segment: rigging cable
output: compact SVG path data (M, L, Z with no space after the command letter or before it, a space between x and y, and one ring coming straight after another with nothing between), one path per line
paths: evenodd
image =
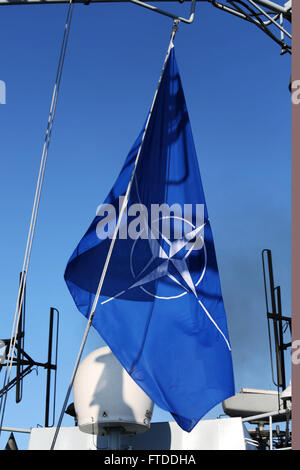
M48 120L46 130L39 171L31 216L24 258L22 271L19 288L16 308L14 316L12 331L7 357L7 361L4 379L3 387L6 386L10 379L11 372L16 345L17 335L23 301L24 297L24 293L29 266L30 258L36 225L37 218L47 159L53 126L63 70L72 18L74 6L73 0L70 0L69 2L61 47L59 57L56 75L51 102ZM0 403L0 436L3 423L6 403L7 393L2 395Z

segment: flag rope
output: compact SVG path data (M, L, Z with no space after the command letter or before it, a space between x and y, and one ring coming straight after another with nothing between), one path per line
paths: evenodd
M176 19L173 23L169 46L167 52L163 65L161 73L147 119L141 142L138 150L131 176L122 204L118 220L111 241L99 282L88 320L76 360L75 364L68 388L53 439L50 450L54 450L54 449L67 405L81 358L87 339L88 335L98 303L109 264L119 229L122 217L126 209L135 174L142 149L145 137L156 100L166 64L173 46L173 41L177 31L180 20Z
M69 36L74 4L72 0L70 0L65 24L63 38L58 63L48 119L45 136L36 188L27 239L18 293L17 302L13 323L12 330L7 357L8 359L5 372L3 387L9 382L10 378L17 337L17 332L20 320L22 306L30 259L36 224L43 182L49 147L54 120L64 63ZM1 416L0 421L0 435L1 433L5 410L7 393L1 396L0 407Z

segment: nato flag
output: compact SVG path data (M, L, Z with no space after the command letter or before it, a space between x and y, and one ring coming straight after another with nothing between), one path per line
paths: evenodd
M122 169L104 204L99 207L97 214L69 260L65 273L65 280L76 305L82 314L89 317L116 223L130 179L134 174L126 211L120 221L120 226L95 312L92 324L133 379L159 407L170 412L180 427L189 432L207 412L223 400L234 394L234 389L231 350L212 234L185 100L173 47L167 60L150 117L130 151ZM139 159L134 173L135 160L139 153Z

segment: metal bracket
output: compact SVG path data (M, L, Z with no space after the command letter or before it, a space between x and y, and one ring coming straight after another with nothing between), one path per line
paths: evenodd
M223 11L254 24L278 44L280 45L282 49L281 54L291 53L291 46L292 34L287 28L283 27L284 21L290 29L290 27L292 16L292 2L290 1L286 2L284 6L268 0L227 0L227 3L225 4L218 0L207 0L215 7Z
M145 2L138 0L73 0L74 3L83 3L87 5L91 3L120 2L124 2L128 1L135 4L169 17L176 20L189 24L194 21L195 12L196 0L191 0L190 16L187 18L181 17L174 14L161 9L154 6ZM69 3L69 0L0 0L0 5L19 5L42 4L68 3ZM178 0L182 3L185 0ZM162 0L154 0L157 1L164 1ZM207 1L205 0L199 0L202 1Z
M195 15L196 1L198 0L193 0L191 1L190 14L189 18L185 18L178 16L147 3L143 2L139 0L129 0L130 2L148 9L155 12L159 13L163 15L187 24L191 24L194 20Z

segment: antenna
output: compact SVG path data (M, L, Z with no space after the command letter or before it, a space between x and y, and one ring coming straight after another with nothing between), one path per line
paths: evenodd
M54 382L53 403L53 407L52 426L54 425L55 413L55 408L56 386L57 364L58 342L59 320L59 311L55 308L52 307L50 310L49 331L48 347L48 351L47 372L46 393L45 414L45 427L49 427L49 411L50 403L51 381L52 371L54 371ZM55 359L52 365L52 357L53 335L53 330L55 313L57 321L56 326Z
M280 286L275 287L274 280L272 258L271 250L265 248L262 252L262 258L264 281L266 304L269 340L272 374L272 379L275 386L282 389L282 392L286 387L284 353L287 348L291 346L291 342L287 343L284 342L284 329L283 322L285 322L291 333L291 317L284 316L282 315L281 294ZM270 322L273 324L273 331L275 354L277 378L275 381L273 363L272 342Z
M20 318L18 328L16 346L17 361L16 368L16 403L20 402L22 398L23 386L23 379L22 375L24 370L24 366L23 361L24 360L23 353L24 348L25 326L25 314L26 292L26 288L24 280L24 273L21 272L19 281L20 287L19 308L20 314Z
M42 367L47 370L46 387L45 420L45 427L49 427L49 413L51 389L51 382L52 372L54 372L53 403L53 427L54 421L56 386L57 360L58 344L59 320L59 311L55 308L50 308L49 334L48 345L48 359L46 363L36 361L24 350L25 328L25 320L26 284L20 285L23 295L19 297L22 298L20 309L20 318L18 330L16 336L16 345L13 358L11 364L15 369L16 373L15 377L5 384L0 391L0 399L5 395L14 387L16 387L16 403L20 403L23 395L23 379L33 371L37 367ZM4 339L0 341L0 348L5 350L0 357L0 372L3 367L7 367L12 359L8 357L9 345L12 339ZM52 360L54 324L55 317L56 315L55 346L55 354ZM24 279L24 275L20 274L20 284Z

